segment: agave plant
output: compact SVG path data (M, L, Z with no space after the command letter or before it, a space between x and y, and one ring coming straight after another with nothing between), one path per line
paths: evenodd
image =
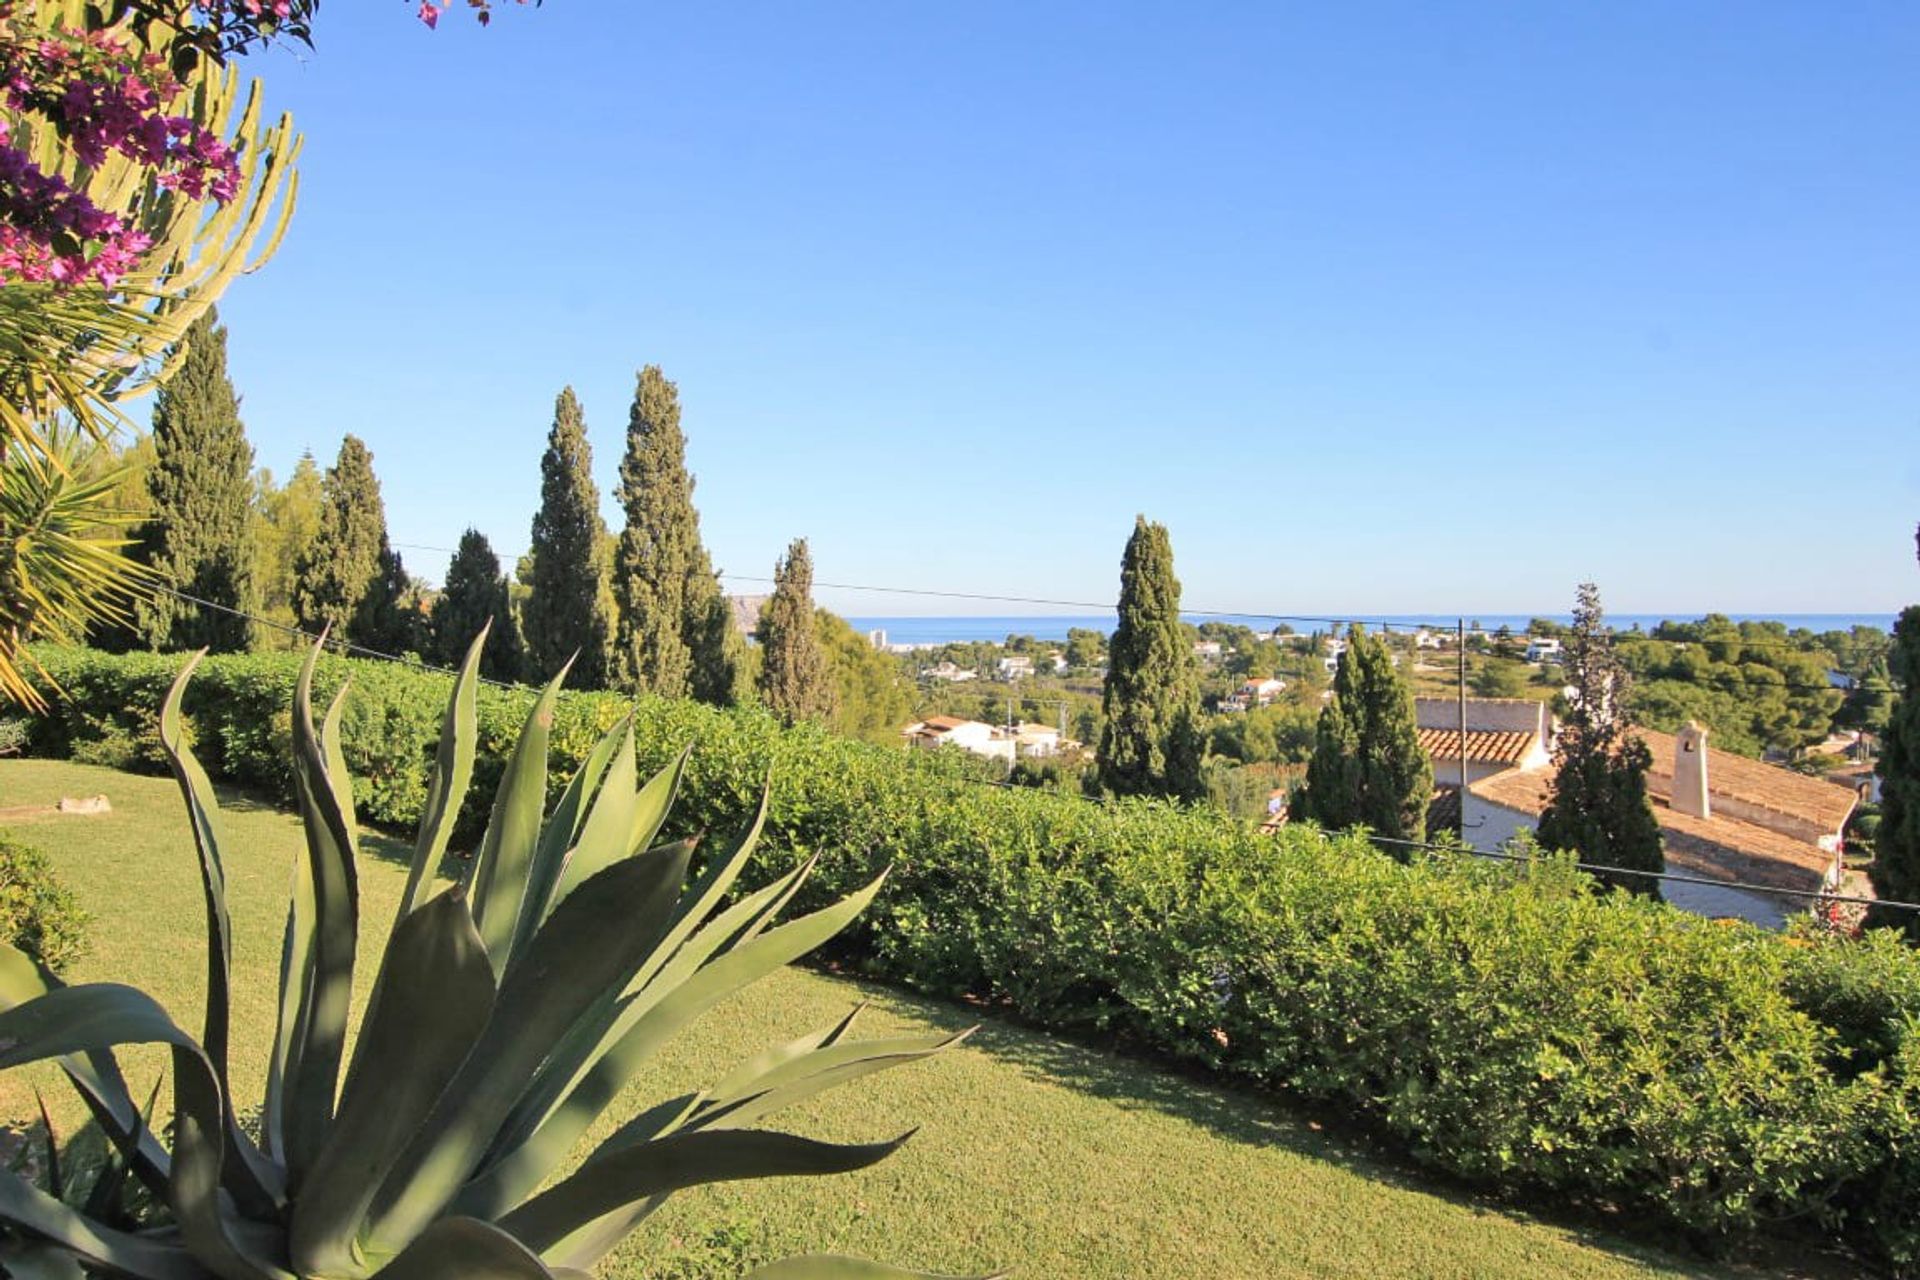
M748 829L689 876L695 841L656 843L687 757L640 783L630 720L603 737L546 815L547 747L559 678L540 695L507 762L482 842L457 885L433 888L474 763L476 675L485 633L470 649L446 713L435 770L401 903L350 1055L347 1030L359 919L353 801L339 741L343 691L317 721L310 699L318 645L304 666L294 699L294 769L307 853L297 861L281 959L279 1013L258 1131L238 1122L228 1082L230 938L216 797L184 738L181 698L198 656L186 664L161 710L161 736L190 813L204 889L208 952L205 1024L196 1040L141 990L118 984L63 985L14 949L0 950L0 1067L56 1059L115 1148L119 1167L102 1176L144 1189L165 1213L137 1231L109 1225L98 1183L80 1208L14 1174L0 1172L0 1219L19 1237L3 1264L11 1274L108 1274L148 1280L288 1280L292 1277L500 1280L582 1275L676 1190L714 1181L856 1170L884 1158L905 1140L839 1145L749 1126L820 1091L948 1049L961 1035L853 1041L852 1017L746 1060L709 1088L642 1110L560 1177L573 1148L648 1057L703 1010L831 937L873 900L879 880L822 911L775 923L808 874L811 862L752 892L731 893L764 824L766 799ZM144 1119L114 1058L115 1047L146 1042L169 1047L173 1104L170 1147ZM814 1256L773 1263L753 1273L763 1280L842 1280L913 1275L881 1264Z

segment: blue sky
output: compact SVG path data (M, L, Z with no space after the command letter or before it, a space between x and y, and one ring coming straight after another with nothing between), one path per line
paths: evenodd
M399 0L325 5L315 53L251 60L307 134L300 210L280 256L227 294L231 366L260 461L283 475L305 447L327 462L350 430L374 449L395 542L448 548L471 523L509 558L525 548L554 394L570 382L583 399L608 505L637 367L657 362L679 383L704 532L720 567L764 577L791 536L810 538L820 579L1096 601L1113 598L1119 555L1136 511L1168 524L1190 607L1276 612L1560 612L1589 577L1616 611L1883 611L1920 597L1911 541L1920 492L1920 10L1906 4L1434 5L630 4L576 0L503 11L488 31L454 13L428 33ZM851 614L1009 610L822 590L822 602ZM437 581L445 556L406 549L410 569Z

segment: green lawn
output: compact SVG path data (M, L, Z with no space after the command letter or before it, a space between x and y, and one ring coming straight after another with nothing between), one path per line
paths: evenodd
M732 1276L768 1256L826 1250L951 1271L1005 1267L1030 1280L1089 1278L1465 1277L1786 1276L1800 1269L1702 1268L1585 1230L1531 1220L1436 1186L1330 1136L1271 1102L992 1021L956 1052L851 1086L783 1119L786 1127L825 1138L873 1138L920 1125L920 1135L893 1159L855 1176L738 1184L686 1194L642 1229L604 1269L609 1278ZM110 817L16 817L6 826L45 851L94 918L92 953L71 979L133 981L158 996L185 1026L197 1027L204 961L200 892L184 817L172 782L57 762L0 761L0 809L101 792L111 797ZM838 1018L853 1001L871 1000L867 1034L959 1027L970 1019L961 1010L860 983L790 969L773 977L700 1023L631 1088L608 1126L663 1096L710 1080L745 1054ZM241 1109L258 1096L274 1009L274 984L289 865L300 840L294 819L229 794L227 869L235 932L234 1073ZM402 878L399 843L369 836L362 873L362 971L389 922ZM28 1071L0 1077L0 1118L19 1126L31 1116L36 1081L62 1102L62 1123L78 1119L57 1078ZM157 1054L128 1069L137 1087L160 1070Z

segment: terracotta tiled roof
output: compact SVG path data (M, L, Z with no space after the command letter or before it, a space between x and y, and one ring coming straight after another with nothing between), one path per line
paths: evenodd
M1435 790L1427 812L1426 825L1429 839L1441 833L1458 836L1461 832L1462 814L1461 793L1457 787L1440 787Z
M1524 760L1533 750L1538 735L1521 731L1469 731L1465 735L1467 751L1466 759L1470 761L1515 764ZM1419 742L1430 758L1459 759L1461 735L1458 730L1423 728L1418 731Z
M1545 769L1525 770L1511 769L1470 784L1469 790L1476 795L1515 811L1536 816L1544 811L1550 798L1551 772Z
M1709 797L1720 796L1810 822L1829 832L1838 833L1859 800L1853 790L1786 769L1708 747L1707 767ZM1674 735L1648 731L1640 733L1654 757L1649 776L1650 790L1657 796L1671 795L1676 743Z
M1720 879L1816 890L1836 856L1808 842L1720 814L1705 820L1672 809L1657 798L1654 807L1671 871ZM1537 817L1550 800L1551 771L1515 769L1470 784L1473 794L1512 810Z

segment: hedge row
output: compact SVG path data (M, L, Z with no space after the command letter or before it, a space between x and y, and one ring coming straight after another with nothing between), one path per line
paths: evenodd
M1466 860L1395 862L1360 840L1292 828L1273 838L1211 813L967 785L959 765L689 704L579 694L562 700L553 738L557 787L599 732L635 707L642 763L661 764L688 741L696 744L680 811L686 825L727 829L742 819L772 769L769 873L818 852L815 899L848 890L886 863L895 874L849 946L872 969L925 990L1002 998L1029 1019L1060 1028L1096 1028L1221 1071L1355 1108L1428 1163L1474 1181L1650 1214L1712 1243L1789 1222L1858 1247L1900 1272L1920 1265L1920 961L1888 936L1853 944L1782 938L1742 925L1720 925L1623 895L1599 899L1563 864L1546 859L1525 874ZM403 828L418 816L448 678L399 666L328 660L322 685L354 675L345 734L363 818ZM39 655L70 696L36 728L36 749L136 767L157 761L152 719L178 659L52 650ZM295 658L255 656L208 660L186 702L200 752L216 776L288 795L285 749ZM531 702L527 692L483 690L481 794Z

